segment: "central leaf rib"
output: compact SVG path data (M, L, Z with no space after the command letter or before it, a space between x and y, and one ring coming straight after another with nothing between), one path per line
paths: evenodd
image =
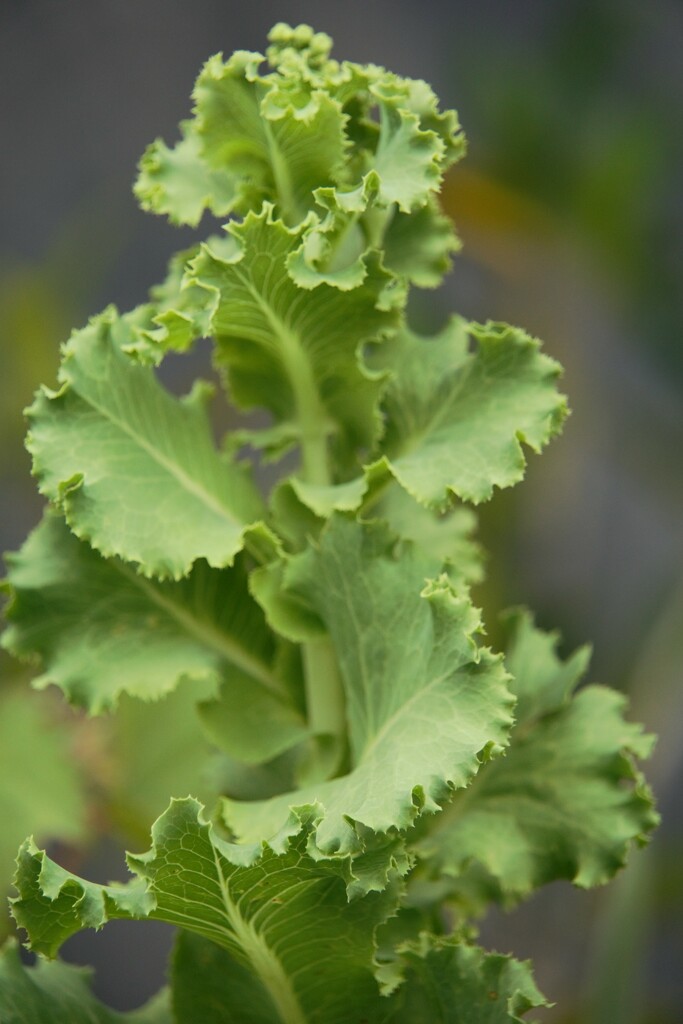
M245 672L272 692L280 696L285 695L285 691L280 682L264 662L252 655L246 648L239 645L225 633L221 632L208 623L202 622L179 604L163 594L157 586L119 561L111 561L119 573L139 588L150 601L161 609L179 624L186 632L217 653L235 667Z
M248 961L268 993L281 1019L284 1024L307 1024L307 1019L304 1014L290 980L281 962L252 921L248 921L241 915L238 904L234 902L217 853L214 848L215 866L228 921L233 932L239 951Z
M310 359L299 334L290 328L248 278L237 271L236 275L257 304L279 344L277 354L291 386L296 412L295 417L301 442L302 460L305 478L310 483L328 485L330 481L327 453L327 412L321 400Z

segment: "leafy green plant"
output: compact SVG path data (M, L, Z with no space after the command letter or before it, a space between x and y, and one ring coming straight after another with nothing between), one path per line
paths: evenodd
M526 964L476 946L474 921L493 902L510 907L545 883L565 878L584 888L608 881L656 822L651 799L634 762L648 755L652 740L623 718L624 698L600 686L581 687L588 651L560 660L555 636L542 633L525 610L504 617L505 654L484 647L482 619L468 592L483 573L471 507L523 477L526 447L538 452L561 427L567 407L556 387L559 368L522 329L452 318L436 337L420 337L405 323L407 289L438 286L458 242L436 199L444 171L465 152L456 114L440 111L430 86L369 66L332 61L328 36L278 24L266 53L211 57L196 82L194 112L173 149L157 140L144 155L135 191L144 208L194 226L206 211L228 220L225 230L177 256L147 304L124 315L110 307L66 342L57 390L42 388L28 412L35 476L51 507L19 553L9 558L8 650L42 664L35 686L57 685L70 702L95 715L154 701L145 728L202 729L209 766L200 805L195 759L172 764L173 730L151 789L131 777L130 815L167 784L171 805L153 825L150 851L128 857L132 882L100 886L74 876L28 840L19 852L13 915L35 951L52 959L70 934L119 918L158 919L179 926L168 989L129 1021L357 1024L361 1022L505 1022L545 1003ZM0 962L2 1020L124 1020L95 1001L80 971L55 962L24 969L10 946ZM161 385L155 370L168 352L185 352L201 337L213 338L215 365L234 409L260 412L216 447L207 412L212 388L200 382L180 400ZM266 468L295 452L297 469L281 475L264 500L244 453Z

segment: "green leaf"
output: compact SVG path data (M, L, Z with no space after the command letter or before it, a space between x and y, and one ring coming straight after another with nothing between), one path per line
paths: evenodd
M438 98L429 84L420 79L409 79L394 75L397 95L406 97L402 101L408 109L419 117L422 129L435 132L443 143L442 169L445 170L463 157L466 150L466 141L455 110L438 111ZM384 90L388 91L385 83Z
M280 1018L267 991L253 971L212 941L186 931L180 931L176 941L172 961L172 996L175 1024L216 1024L217 1019L223 1024L272 1024Z
M346 293L323 283L311 292L301 292L286 272L288 257L300 244L306 226L291 230L273 217L272 207L266 205L259 215L249 214L242 225L229 225L228 230L243 246L239 259L227 262L206 246L193 265L192 282L207 287L213 308L211 324L217 343L217 362L228 374L233 399L242 408L267 407L278 420L292 424L292 434L304 443L316 442L323 457L328 434L341 449L371 444L379 431L376 409L382 374L371 374L360 361L359 347L396 326L401 314L395 303L403 301L400 292L387 291L395 282L371 253L367 259L368 272L362 285ZM308 467L312 477L321 475L321 467L316 462Z
M518 618L510 661L518 673L512 685L520 694L522 717L505 758L485 766L464 799L457 794L430 831L415 844L415 852L427 862L427 871L448 874L455 896L479 910L492 898L511 905L545 883L564 878L583 888L605 883L622 867L632 844L641 844L657 822L651 796L632 760L649 756L653 738L643 735L641 727L624 721L625 697L598 685L587 687L567 702L566 691L587 658L583 649L562 666L554 652L555 636L545 637L523 616Z
M68 843L82 842L86 835L85 785L72 756L71 745L73 737L68 722L60 723L58 728L47 707L29 690L10 688L5 681L0 702L0 771L5 782L0 793L0 892L6 892L10 885L17 846L31 829L43 840L53 839Z
M396 536L409 541L422 552L426 575L437 575L444 569L454 584L481 581L483 574L483 553L480 545L471 537L477 525L473 510L463 506L452 507L441 513L423 507L387 475L387 464L381 461L367 468L365 478L357 478L344 484L325 486L312 485L292 476L275 490L271 503L273 518L279 533L298 549L305 547L309 539L318 536L325 520L338 511L349 512L361 506L386 522ZM272 604L263 601L257 593L267 576L273 581L281 577L283 567L279 562L259 568L252 576L250 587L269 614ZM292 635L272 621L273 628L287 636ZM298 607L305 618L306 614L299 601ZM305 629L299 640L308 635Z
M171 150L159 138L147 148L141 160L134 192L143 209L154 213L167 214L173 223L196 226L207 208L217 216L227 215L234 208L238 193L235 177L227 169L210 167L202 157L201 142L191 121L180 124L182 140Z
M419 116L403 108L400 99L393 98L379 101L380 121L379 136L376 150L371 164L379 179L379 201L386 205L395 203L402 212L409 213L425 204L431 192L437 191L441 181L441 167L445 144L436 132L421 130Z
M219 53L207 61L194 88L194 118L181 124L183 139L171 150L158 140L144 155L135 192L144 208L169 215L175 223L197 224L205 208L220 216L233 212L243 214L259 206L263 199L273 200L289 223L299 222L310 208L313 189L336 181L344 168L344 119L339 102L309 82L302 68L289 68L285 74L260 74L258 69L264 58L258 53L238 51L225 63Z
M349 290L361 284L367 274L367 246L382 244L384 266L393 273L421 287L429 288L438 286L451 265L450 254L460 247L450 220L441 213L435 200L431 199L421 208L408 215L392 208L388 211L380 209L379 175L371 170L356 189L321 188L315 191L316 204L327 212L320 222L312 221L304 235L301 246L291 254L287 262L290 275L299 287L311 289L324 282L343 290Z
M301 288L312 289L322 284L332 285L343 291L349 291L361 285L368 272L368 240L363 230L361 217L371 208L377 197L379 181L375 173L370 171L356 189L318 188L314 193L316 204L326 212L321 221L313 217L302 236L301 245L291 253L287 260L288 271L293 281Z
M498 954L486 954L483 950L448 939L429 939L426 935L419 945L405 945L399 953L402 986L388 998L382 998L376 986L369 985L367 975L363 977L364 985L348 983L345 996L333 1005L333 1017L328 1006L307 1000L303 1007L306 1024L357 1024L361 1020L370 1024L514 1024L530 1008L548 1005L534 984L529 965ZM189 932L180 932L172 963L173 1007L177 1024L214 1024L219 1007L221 1024L273 1024L275 1018L273 1006L248 968L232 958L217 945ZM335 957L320 964L316 956L306 967L312 972L318 970L330 984L335 984L338 966Z
M8 556L9 580L15 597L8 611L9 626L2 645L20 657L38 657L46 669L36 682L39 687L55 682L72 701L96 713L112 706L122 691L151 701L174 689L183 677L213 680L214 688L227 667L236 666L263 688L274 690L279 686L272 670L273 644L259 608L249 597L244 566L240 561L231 570L215 570L200 560L186 579L175 582L149 580L118 559L105 559L70 532L59 515L48 513L17 554Z
M196 800L174 801L152 828L153 846L147 854L127 857L130 868L139 878L127 887L97 886L70 875L27 842L20 853L16 884L21 896L12 904L16 920L29 934L32 948L51 957L70 934L84 927L99 927L112 917L149 917L169 922L211 940L230 954L242 967L229 963L226 969L239 986L247 986L258 994L251 1005L271 1008L271 1020L280 1018L294 1024L354 1021L348 991L356 992L360 1003L377 990L373 974L375 944L373 931L394 911L398 896L395 882L385 890L349 904L347 900L348 862L315 861L308 856L309 826L293 817L273 847L241 848L227 842L204 820ZM179 1001L181 1011L193 978L186 976L190 966L182 953ZM194 955L196 945L191 946L186 956Z
M585 646L579 649L566 661L562 661L556 651L560 638L557 632L545 632L535 627L533 617L528 610L521 608L508 610L502 617L507 667L513 677L511 687L517 698L515 714L518 723L524 723L545 713L556 710L565 705L589 666L591 647Z
M143 574L178 578L186 574L199 557L218 568L230 564L243 545L245 529L261 516L262 506L256 490L241 468L216 453L205 408L208 395L207 386L198 386L183 400L174 399L157 381L151 368L140 365L121 351L122 345L137 340L131 328L110 308L73 336L65 348L60 391L41 390L28 413L31 430L27 441L41 492L61 506L72 530L106 556L115 555L138 564Z
M407 545L400 544L380 526L364 526L335 516L322 533L318 546L286 563L283 582L286 593L306 604L330 635L344 685L352 768L347 775L266 802L251 804L226 801L224 817L242 839L261 839L277 832L286 820L290 806L317 805L316 848L326 856L359 852L363 847L362 827L381 834L407 828L421 812L435 812L451 791L468 785L484 760L507 742L512 700L500 659L477 647L473 636L481 629L478 615L466 597L455 593L446 578L425 584L424 560Z
M273 202L288 224L300 223L311 208L315 189L344 184L354 188L369 170L378 173L379 201L386 208L396 204L404 213L419 209L439 187L444 170L464 153L464 140L454 111L439 112L436 96L425 82L399 77L379 67L329 61L330 38L303 25L295 29L276 25L267 54L273 73L261 73L262 54L239 50L224 62L219 53L206 62L194 88L194 118L181 124L182 138L172 150L158 139L145 153L135 191L144 208L169 215L174 222L196 224L206 208L218 215L256 211L264 200Z
M274 198L284 218L292 224L302 220L311 205L311 194L316 187L333 184L344 170L344 119L339 101L309 83L299 67L284 76L276 74L260 76L257 70L262 56L238 51L225 64L218 54L205 64L194 89L196 129L202 143L203 154L209 166L233 169L247 178L251 192L258 190L264 198ZM235 211L245 214L247 205L243 202Z
M347 130L360 152L348 157L366 170L374 170L379 178L379 203L385 206L397 205L399 210L405 213L415 212L429 202L431 195L439 189L444 170L464 154L465 143L455 111L439 112L437 97L425 82L401 77L376 66L367 67L345 63L342 67L347 77L347 90L354 99L347 99L350 122Z
M217 697L202 702L198 707L200 719L210 739L232 757L247 765L258 765L275 757L308 738L309 730L304 711L303 684L299 652L292 648L293 657L278 659L270 670L271 686L256 685L248 673L231 671L222 683Z
M169 262L166 278L150 289L150 302L147 307L140 307L147 312L147 321L137 325L136 336L122 346L126 353L149 365L157 366L169 351L185 353L190 350L198 338L209 336L209 315L206 307L204 290L188 284L186 277L189 262L196 257L200 246L195 245L174 255ZM225 258L235 257L239 248L231 237L224 235L210 237L211 247Z
M434 199L409 215L398 211L392 218L384 235L384 264L390 271L404 277L420 288L436 288L451 267L451 254L459 250L460 244L449 218L441 213Z
M383 1000L370 969L371 961L365 936L350 934L343 917L339 921L339 947L333 939L321 949L306 944L299 971L300 1015L280 1016L258 978L252 971L215 944L187 932L180 933L173 960L173 1005L178 1024L215 1024L216 1007L220 1007L220 1024L273 1024L276 1020L305 1024L357 1024L359 1019L380 1020ZM355 936L362 943L352 951L348 945Z
M404 490L394 485L384 494L374 510L378 516L387 522L394 533L420 547L426 558L430 556L443 565L454 585L478 582L483 578L483 553L479 544L471 538L476 526L476 518L472 510L463 506L452 508L440 515L420 505Z
M397 893L395 881L384 891L347 903L348 862L311 859L307 852L311 826L292 818L273 848L246 851L224 841L203 819L197 802L189 800L175 801L153 828L153 846L147 854L127 858L138 879L127 886L99 886L77 879L27 843L20 853L17 880L20 896L12 905L19 924L28 930L32 948L51 956L68 935L83 927L98 927L114 917L161 919L187 929L179 938L173 964L173 1011L178 1024L197 1024L214 1019L219 1006L222 1020L258 1024L280 1019L296 1024L357 1024L359 1012L376 1024L428 1023L469 1024L474 1006L478 1021L502 1022L519 1020L518 1014L543 1002L525 965L451 940L422 938L419 945L403 945L391 970L393 982L403 981L393 996L381 998L375 976L375 931L396 908Z
M33 968L27 968L22 963L15 943L7 943L0 953L0 1020L5 1024L65 1024L173 1024L167 991L163 992L141 1009L128 1013L115 1012L98 1001L91 992L92 971L59 962L51 963L39 960Z
M476 503L490 498L494 487L506 487L520 480L526 467L521 441L537 452L559 430L566 413L566 402L554 387L560 371L558 364L538 351L539 343L520 330L499 324L473 325L454 317L439 336L423 339L406 330L388 341L371 356L372 367L393 372L383 398L387 429L379 453L386 456L396 480L422 504L443 508L450 493ZM468 352L468 337L472 337L478 346L474 352Z
M549 1005L534 984L529 962L519 962L508 956L485 953L482 949L450 939L431 939L424 935L419 944L407 944L401 951L401 966L405 976L403 984L390 1000L391 1010L382 1020L386 1024L514 1024L530 1009Z

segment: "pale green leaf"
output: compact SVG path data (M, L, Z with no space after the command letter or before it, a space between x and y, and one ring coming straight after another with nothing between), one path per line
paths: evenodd
M399 209L405 213L409 213L425 204L430 194L438 190L441 180L441 169L444 153L444 143L436 132L421 130L419 116L405 109L396 101L381 98L379 103L380 125L378 142L371 164L379 179L379 201L386 205L396 203Z
M273 848L258 846L249 851L226 842L203 818L196 800L174 801L152 828L153 846L147 854L127 857L130 868L139 877L127 887L97 886L70 875L27 842L20 853L16 883L20 896L12 905L18 923L29 932L31 949L52 956L69 935L85 927L99 927L114 917L148 917L172 923L216 942L250 972L250 983L259 993L258 1005L270 1007L272 1018L299 1024L352 1021L348 990L356 992L360 1004L378 988L373 975L375 945L373 932L395 909L398 895L395 882L384 891L350 903L347 898L348 862L315 861L306 853L310 827L293 817Z
M641 843L657 821L650 795L634 765L634 758L648 757L653 739L624 719L625 697L604 687L590 686L567 701L567 687L576 681L587 655L580 650L563 666L554 652L555 637L544 638L523 615L513 632L510 662L517 672L511 687L520 693L522 718L504 759L485 766L464 799L458 795L415 845L416 853L427 861L428 872L448 874L455 897L479 910L492 898L511 905L539 886L557 879L567 879L584 888L607 882L625 862L630 846Z
M133 190L142 208L153 213L167 214L173 223L196 226L207 208L217 216L227 215L233 208L238 198L237 184L229 170L224 168L212 169L201 156L201 141L195 132L191 121L180 124L182 139L170 150L160 138L147 148L140 162L139 175Z
M332 96L313 86L300 67L283 74L260 74L262 55L240 50L224 62L220 53L207 60L194 88L194 118L181 124L183 137L172 150L159 140L143 156L136 192L144 208L169 215L175 223L197 224L205 208L220 216L232 212L243 214L259 206L263 199L273 200L288 223L297 223L312 206L312 191L319 186L334 183L344 171L344 120L339 103Z
M267 407L278 421L288 422L300 440L317 439L323 456L328 434L336 445L355 447L372 443L378 432L376 406L381 385L381 374L371 374L361 362L359 347L398 325L401 294L390 291L394 281L370 253L367 274L362 285L346 293L323 283L311 292L302 292L289 277L286 266L289 255L300 245L305 226L291 231L273 217L272 207L265 206L259 215L249 214L242 225L230 225L229 230L242 244L241 258L226 262L206 246L193 264L193 282L206 286L213 309L211 324L216 339L218 365L227 371L233 398L241 408ZM312 473L320 472L317 464L310 467Z
M10 884L17 847L27 833L32 831L42 840L57 840L68 843L82 842L87 835L86 818L85 782L74 760L71 749L73 734L70 721L56 721L55 709L48 706L29 690L12 688L5 682L0 703L0 770L4 782L0 792L0 895L6 892Z
M136 336L111 309L74 334L65 349L60 391L41 390L29 411L30 431L28 442L41 492L60 505L72 530L102 553L137 563L145 575L181 577L197 558L204 558L215 567L229 565L243 545L245 529L262 515L262 502L243 470L215 451L206 412L207 388L201 385L183 400L175 399L159 385L151 368L139 364L121 351L121 346Z
M266 989L250 968L229 954L224 948L209 940L187 931L181 931L178 935L172 957L172 998L175 1024L240 1024L269 1024L281 1020Z
M412 547L420 551L424 577L438 575L444 570L454 585L476 582L482 578L483 551L471 536L475 526L475 516L469 508L456 507L441 515L419 505L411 496L392 481L393 486L379 490L388 481L383 467L376 464L368 469L366 476L339 486L313 486L293 477L279 486L273 494L272 507L277 530L297 549L305 548L311 539L319 536L325 520L338 511L350 511L358 507L364 495L378 518L386 522L397 537L411 542ZM277 633L299 643L319 639L324 633L324 627L315 611L286 585L287 559L280 559L255 569L250 576L250 590L264 610L269 623ZM378 493L372 496L375 473L378 481Z
M407 278L410 282L421 288L436 288L451 267L450 256L461 247L453 228L451 220L440 212L435 200L431 200L421 208L410 214L396 212L385 231L383 241L385 266L392 272Z
M442 166L444 170L465 156L466 142L455 110L438 111L439 101L431 86L422 79L409 79L394 75L395 87L402 103L413 113L418 115L422 129L435 132L442 141L444 148L442 159ZM386 82L383 91L387 91Z
M150 302L147 307L147 322L140 324L135 337L122 346L124 351L145 363L157 366L169 351L188 352L199 338L209 335L208 313L203 290L189 284L186 277L189 261L198 255L199 246L195 245L174 255L169 262L166 278L150 289ZM209 240L213 248L225 258L233 257L238 250L235 240L225 234L219 237L214 235Z
M301 245L288 259L289 272L296 284L309 290L324 282L347 291L361 284L367 272L367 247L382 245L384 264L388 270L420 287L437 287L451 265L450 255L460 247L449 218L441 213L434 199L429 199L424 206L408 214L395 209L382 210L378 173L371 170L356 189L321 188L315 191L316 204L326 212L320 222L313 221L303 236Z
M173 1020L167 991L162 992L144 1007L129 1013L119 1013L105 1006L94 997L91 990L92 973L89 969L58 962L46 962L40 959L32 969L22 965L17 946L9 942L0 953L0 1019L3 1024L97 1024L172 1024Z
M266 55L274 72L261 71L263 56L256 52L238 51L225 62L219 53L206 62L194 88L194 118L181 124L182 138L172 150L159 140L148 149L142 161L136 192L144 208L169 215L174 222L196 224L206 208L219 215L257 210L263 200L272 201L287 224L299 223L312 208L315 189L344 184L354 188L369 170L378 174L379 202L386 208L395 204L406 213L420 208L439 187L444 170L464 153L464 140L454 111L439 112L436 96L425 82L399 77L379 67L329 61L330 39L323 33L315 33L306 26L277 26Z
M280 493L285 494L287 490L291 490L298 500L300 505L322 519L327 519L335 512L354 512L362 503L366 507L374 505L378 496L383 492L391 481L388 463L380 460L366 468L364 475L339 484L323 485L312 483L294 476L280 486Z
M366 214L377 198L379 182L376 172L370 172L356 189L318 188L314 194L316 205L326 212L321 221L313 217L302 236L301 245L291 253L287 260L288 271L292 279L300 288L312 289L322 284L332 285L343 291L349 291L361 285L368 272L368 244L372 241L363 229L362 215Z
M429 939L426 935L419 945L405 945L397 955L403 980L400 988L388 998L380 996L377 986L348 985L345 998L334 1007L335 1017L325 1017L315 1005L305 1004L305 1021L311 1024L357 1024L360 1020L368 1024L515 1024L529 1008L547 1005L534 983L529 965L498 954L487 954L482 949L447 939ZM274 1011L250 970L233 959L221 947L188 932L179 934L173 962L173 1005L178 1024L214 1024L219 1006L221 1024L274 1024ZM334 967L327 961L319 969L334 984ZM317 970L317 958L310 963L311 972Z
M372 354L372 366L393 371L383 397L387 429L379 452L388 459L394 477L422 504L443 508L450 493L474 503L489 499L494 487L506 487L522 479L525 466L522 442L537 452L559 430L566 413L566 402L556 389L559 365L538 351L539 343L520 330L499 324L473 325L454 317L442 333L432 338L421 338L407 330L392 338ZM469 351L469 338L477 343L474 352Z
M365 171L374 170L379 178L378 202L386 207L395 204L403 213L410 213L422 208L439 189L444 170L464 153L464 138L454 111L439 112L435 94L425 82L401 77L376 66L345 64L343 68L347 82L346 88L354 97L348 108L351 117L347 131L360 151L349 158Z
M479 582L483 577L483 555L481 547L472 537L476 524L476 518L471 509L461 506L452 508L441 514L425 508L419 504L402 488L395 486L389 488L373 508L374 514L387 522L394 533L412 542L423 550L425 557L430 556L437 562L441 562L454 584Z
M265 687L276 688L270 668L273 653L272 642L258 607L249 598L244 567L241 563L229 570L213 570L203 561L198 562L187 579L176 581L150 581L118 559L105 559L70 532L59 515L49 512L18 553L8 556L9 581L15 597L7 612L10 624L2 644L18 656L39 658L45 670L36 685L56 684L75 702L95 712L111 706L122 691L146 699L154 699L173 689L184 676L217 681L225 665L236 665Z
M288 563L284 571L283 588L308 606L330 634L344 685L352 767L347 775L260 804L226 802L225 816L230 826L244 839L260 839L279 831L292 806L320 804L315 844L325 856L362 850L359 826L381 833L407 828L421 812L436 812L452 790L467 786L485 758L506 743L512 701L500 659L477 647L474 637L480 628L478 615L466 597L456 595L446 578L425 585L424 561L409 545L400 544L380 526L365 526L334 516L321 535L319 545Z
M344 171L344 119L339 102L330 95L314 87L300 73L259 75L260 55L237 51L225 64L218 54L205 64L194 90L196 125L205 160L211 167L225 167L247 177L251 191L259 190L263 198L273 198L284 218L291 224L302 220L311 205L311 194L316 187L333 184ZM246 203L236 210L244 214Z
M303 699L295 702L296 683L300 682L300 665L294 685L290 687L275 668L269 673L274 686L255 685L254 679L248 673L231 670L215 698L204 701L199 705L198 712L206 733L216 746L244 764L257 765L273 758L306 739L309 734L303 707Z
M502 616L506 654L506 665L513 678L511 687L517 698L515 714L518 723L523 723L547 712L556 710L565 704L588 668L591 652L590 647L585 646L579 649L565 662L558 656L556 649L560 638L557 632L546 632L535 627L533 617L527 609L517 608L508 611Z
M529 963L516 961L512 957L486 952L480 948L450 939L430 939L425 935L419 944L408 944L400 952L401 967L406 979L389 1001L391 1011L381 1018L382 1024L510 1024L521 1021L522 1016L530 1009L549 1005L535 985Z
M450 268L450 254L460 247L449 218L443 215L430 191L434 184L421 187L419 177L409 165L401 170L417 189L412 195L404 186L407 202L419 204L410 213L396 207L387 194L378 170L374 168L364 175L359 185L345 188L317 188L314 194L317 207L325 211L321 221L314 220L303 236L301 245L288 257L289 274L300 287L311 289L324 282L346 291L358 286L367 274L367 246L382 248L384 265L392 272L421 287L436 287ZM404 115L413 121L415 115Z
M283 559L254 570L250 577L250 588L251 592L264 611L267 620L272 629L285 638L296 643L310 642L322 639L326 634L325 628L317 612L310 605L288 589L287 582L288 560Z

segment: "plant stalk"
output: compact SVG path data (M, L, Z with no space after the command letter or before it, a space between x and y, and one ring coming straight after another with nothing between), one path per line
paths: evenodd
M348 744L344 689L330 638L306 642L302 646L307 714L310 727L314 736L335 737L339 752L332 774L340 770ZM302 441L301 446L304 478L310 483L329 485L331 481L325 424L318 411L322 407L316 388L314 400L309 393L299 405Z

